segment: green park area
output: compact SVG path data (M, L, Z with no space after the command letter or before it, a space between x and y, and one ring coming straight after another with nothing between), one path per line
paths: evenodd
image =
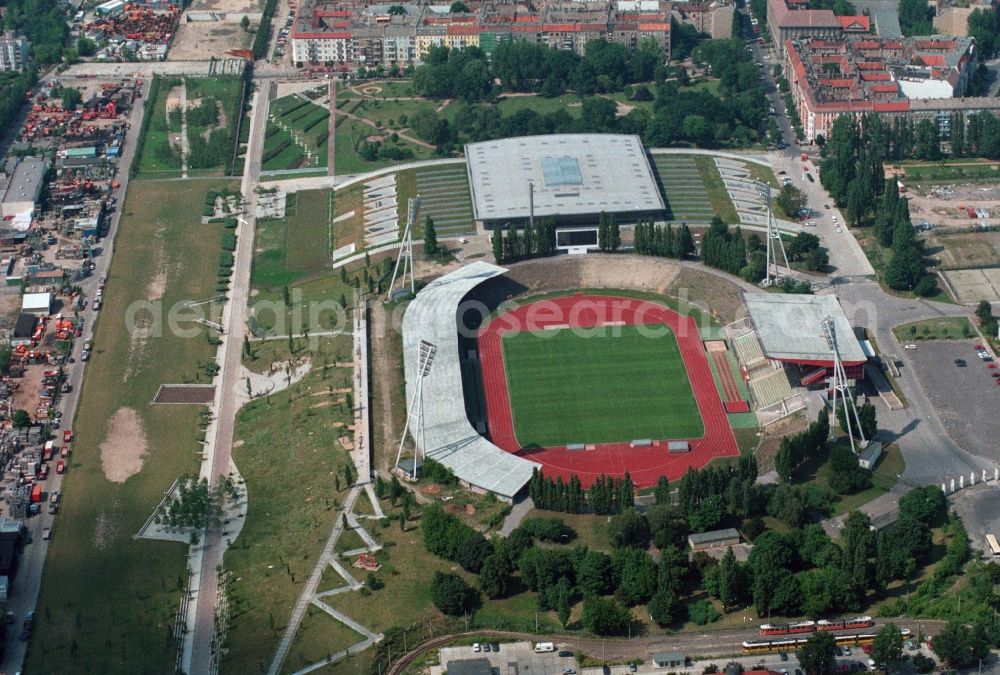
M612 331L583 336L572 330L565 329L507 334L502 340L515 432L522 447L543 447L576 444L620 442L644 438L654 439L697 438L703 434L702 423L675 337L666 329L653 335L634 326L625 326Z
M305 378L282 391L251 401L237 413L233 456L247 485L249 507L244 528L224 557L231 611L227 642L230 646L222 662L222 672L237 673L266 671L304 583L319 557L348 489L345 468L351 461L341 439L352 435L347 426L353 420L351 395L352 368L336 365L350 362L352 343L350 335L292 340L290 353L287 340L252 341L243 359L249 369L267 371L271 363L293 359L309 359L312 367ZM326 615L309 617L297 637L285 667L314 662L361 639Z
M896 327L892 330L899 342L906 342L924 340L946 340L967 339L977 335L969 319L962 317L942 317L909 323Z
M333 192L329 190L307 190L286 195L285 213L283 218L258 219L255 236L255 250L251 281L253 287L268 292L281 292L282 288L304 277L317 275L330 268L331 234L331 214L333 206Z
M77 427L57 521L49 547L37 609L37 620L24 669L36 672L158 672L175 660L175 649L171 635L186 577L187 544L139 539L135 537L175 479L185 473L197 473L204 430L201 407L189 405L149 405L162 383L209 383L214 339L201 324L183 319L178 325L190 334L184 337L166 327L166 310L185 301L214 297L224 225L202 223L202 207L207 190L239 189L232 181L188 181L184 182L132 182L122 207L122 225L115 243L115 253L77 414ZM140 303L151 303L152 311L131 312Z
M277 99L270 103L262 160L262 171L314 168L327 167L327 146L329 135L329 111L311 100L308 96L296 94Z
M190 175L223 175L230 166L238 140L236 134L241 119L246 122L240 107L244 81L237 77L191 78L168 78L156 77L153 81L141 130L133 172L141 178L163 178L180 177L182 168L181 136L183 132L182 89L186 87L187 113L188 165Z

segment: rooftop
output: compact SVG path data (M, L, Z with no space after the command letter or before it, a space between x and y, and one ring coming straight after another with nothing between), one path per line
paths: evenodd
M739 532L733 528L727 528L719 530L700 533L692 533L688 538L691 543L696 544L700 544L731 539L740 537Z
M46 168L46 163L43 159L31 157L24 157L7 160L6 171L8 178L2 201L6 203L29 201L34 201L37 197L42 185Z
M473 428L467 417L459 359L457 312L462 299L479 284L507 272L505 268L479 261L466 266L437 279L424 288L409 305L403 317L402 328L407 400L411 401L416 394L421 342L429 342L436 347L432 367L423 379L424 429L415 431L414 436L418 443L426 441L425 455L445 465L462 481L505 497L513 497L531 478L532 470L540 465L509 453L489 442Z
M744 293L744 300L751 320L760 340L765 355L769 358L782 361L832 363L834 355L824 336L821 324L826 317L832 317L842 363L846 365L863 364L867 359L836 297L832 295L802 295L767 293Z
M637 136L605 134L562 134L511 138L470 144L465 149L476 218L480 220L522 219L529 217L529 183L534 187L534 216L595 214L601 212L638 214L666 209L663 202L644 149Z

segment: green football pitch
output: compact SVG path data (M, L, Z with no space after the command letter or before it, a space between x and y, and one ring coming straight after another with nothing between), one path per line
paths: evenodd
M637 439L672 439L695 438L703 435L702 421L675 337L665 326L659 326L655 336L642 335L636 326L622 326L613 331L591 335L580 335L569 329L511 333L503 336L503 349L515 434L522 447L566 445L570 444L626 442Z

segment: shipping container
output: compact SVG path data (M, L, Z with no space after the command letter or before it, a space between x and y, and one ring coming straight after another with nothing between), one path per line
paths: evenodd
M36 483L33 488L31 494L31 499L32 503L37 503L41 502L41 498L42 492L41 485Z

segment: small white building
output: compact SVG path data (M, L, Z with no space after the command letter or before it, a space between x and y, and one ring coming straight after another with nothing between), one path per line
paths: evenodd
M22 313L29 314L40 316L51 314L53 299L52 293L48 292L42 293L28 293L23 296L22 307Z

